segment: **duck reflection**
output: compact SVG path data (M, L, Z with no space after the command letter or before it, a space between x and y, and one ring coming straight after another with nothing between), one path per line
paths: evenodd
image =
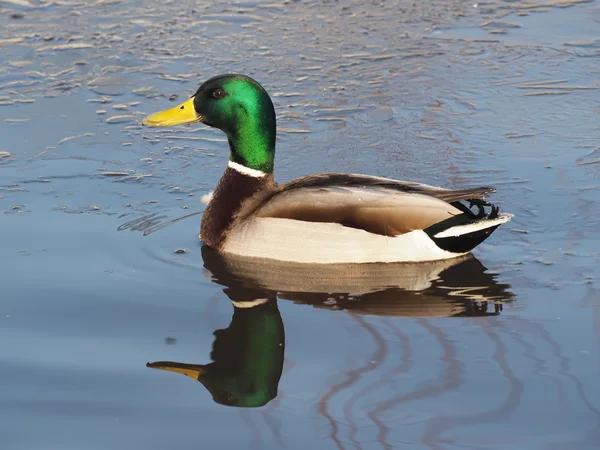
M204 245L202 253L205 268L212 274L213 281L225 287L223 291L232 302L234 310L231 322L227 329L216 331L211 356L213 362L205 365L166 361L148 362L147 367L180 373L199 381L212 395L214 401L220 404L239 407L261 407L276 397L283 366L285 345L284 326L277 304L277 298L321 308L344 310L367 315L421 317L443 317L499 315L503 304L513 297L509 285L497 283L494 276L473 256L448 260L415 264L354 264L316 266L300 265L220 254Z
M214 331L215 339L210 357L214 362L204 365L162 361L148 363L147 367L175 372L188 376L202 383L212 395L215 402L224 405L242 407L256 407L264 405L276 397L283 366L285 341L283 324L274 294L267 297L256 291L252 290L240 292L234 288L224 290L232 301L234 309L233 317L228 328Z
M345 310L360 314L387 316L436 317L498 315L502 310L503 304L511 300L514 295L509 291L510 285L498 283L481 262L471 255L459 258L413 264L399 263L347 264L334 265L326 264L320 266L279 262L265 259L246 258L218 253L206 246L202 246L202 255L205 268L212 273L214 282L240 291L265 290L280 298L320 308Z

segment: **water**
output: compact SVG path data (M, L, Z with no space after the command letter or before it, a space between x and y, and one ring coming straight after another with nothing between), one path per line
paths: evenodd
M416 448L596 449L600 442L600 390L597 383L600 362L599 229L598 65L600 9L597 2L441 2L414 3L312 2L201 4L195 2L47 1L0 1L0 242L3 297L0 303L1 426L3 449L191 448L327 449ZM516 216L465 260L404 270L351 272L352 278L224 261L197 242L199 215L174 221L204 209L198 199L216 185L228 158L222 133L197 125L152 130L139 126L143 115L165 108L193 93L201 81L221 72L244 72L260 81L272 95L278 114L277 180L284 181L309 173L329 171L368 173L447 186L495 185L494 201ZM232 384L247 390L228 398L222 385L216 400L249 398L265 407L239 408L218 404L204 385L185 376L146 368L146 362L209 363L218 380L247 374ZM251 309L239 307L260 297L268 302ZM252 358L256 348L269 349Z

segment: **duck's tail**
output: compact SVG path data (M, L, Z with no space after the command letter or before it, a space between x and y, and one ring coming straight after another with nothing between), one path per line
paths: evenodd
M495 211L494 213L480 219L472 219L465 222L464 219L458 223L451 219L432 226L424 230L435 243L439 247L447 251L457 253L466 253L470 251L486 239L498 226L511 220L512 214L505 213L499 214Z

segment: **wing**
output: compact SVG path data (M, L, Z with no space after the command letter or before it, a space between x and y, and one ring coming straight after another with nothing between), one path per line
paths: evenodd
M307 187L285 190L275 195L265 204L255 212L255 216L293 219L312 222L326 222L339 223L345 226L362 229L369 232L389 236L394 236L418 229L424 229L432 225L462 214L461 210L448 203L431 196L367 187Z
M295 180L287 184L283 187L283 191L292 190L307 187L370 187L383 188L406 193L419 193L431 196L450 203L465 200L474 200L483 199L496 190L490 187L481 187L456 190L452 190L414 182L402 181L380 177L364 175L330 173L328 174L319 174L306 176Z
M284 186L254 212L254 216L292 219L313 222L332 222L386 236L395 236L415 230L424 230L434 225L444 223L443 227L471 222L478 219L487 218L498 211L486 215L482 207L489 204L481 199L495 190L491 188L481 188L458 190L449 190L421 184L361 175L331 174L321 174L300 178ZM462 199L480 206L477 215L466 206L460 203Z

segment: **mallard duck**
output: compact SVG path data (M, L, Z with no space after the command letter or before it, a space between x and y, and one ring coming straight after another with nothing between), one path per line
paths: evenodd
M305 176L285 184L275 184L273 173L276 137L276 119L274 107L266 90L252 78L237 74L227 74L214 77L203 83L192 97L176 107L149 116L142 121L145 126L168 126L198 121L221 130L227 135L230 149L229 163L204 211L199 236L204 243L220 252L285 261L319 264L329 263L414 262L452 258L466 254L488 237L499 225L510 220L511 214L500 214L498 208L483 199L495 189L487 187L451 190L418 183L365 175L330 173Z

